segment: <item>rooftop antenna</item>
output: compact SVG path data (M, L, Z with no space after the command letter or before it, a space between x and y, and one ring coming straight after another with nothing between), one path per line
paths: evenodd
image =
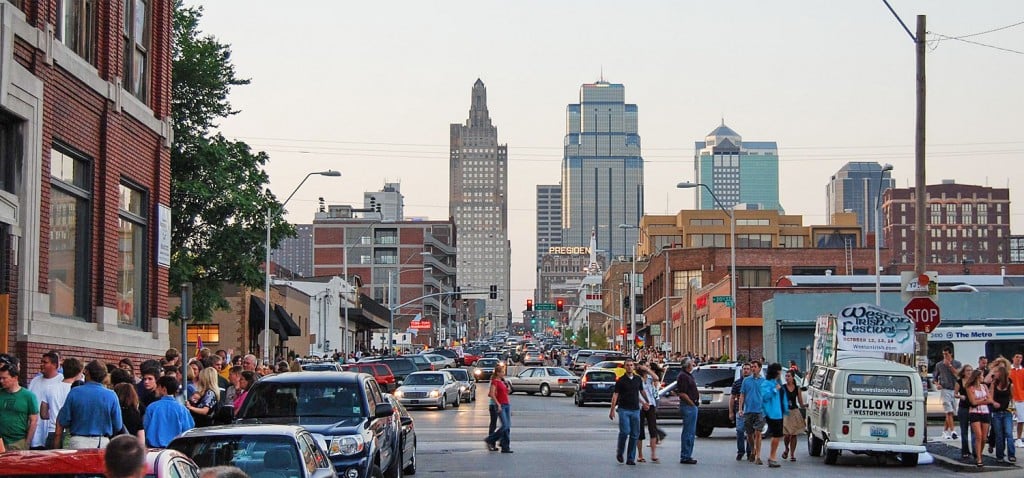
M601 65L600 68L599 82L604 82L603 75L603 65Z

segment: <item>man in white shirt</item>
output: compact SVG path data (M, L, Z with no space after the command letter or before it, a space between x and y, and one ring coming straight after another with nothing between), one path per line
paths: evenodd
M57 395L64 379L63 375L58 373L59 361L59 354L53 350L42 354L40 369L40 374L33 378L29 384L28 388L36 397L40 405L40 418L38 422L36 431L30 444L31 449L53 449L53 435L55 431L56 415L49 406L49 401L53 401L52 397Z

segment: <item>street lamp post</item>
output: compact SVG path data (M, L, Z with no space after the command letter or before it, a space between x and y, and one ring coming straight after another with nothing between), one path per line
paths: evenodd
M264 363L269 363L270 357L269 353L270 343L270 292L271 258L271 207L268 205L266 213L266 227L265 262L264 266L265 272L264 321L264 342L263 359ZM318 175L332 177L337 177L342 176L340 172L333 170L325 170L327 171L312 172L307 174L280 206L282 211L293 196L312 175Z
M636 264L637 244L634 240L633 247L633 253L631 257L630 294L630 331L632 338L630 342L630 351L635 354L636 344L636 307L634 303L636 299L635 283L636 269ZM638 225L620 224L618 227L623 230L630 229L638 229Z
M345 232L345 240L343 246L343 274L346 282L349 286L354 287L348 273L349 253L351 245L349 241L348 229L346 227ZM341 352L347 361L348 354L347 346L349 315L349 303L355 304L355 301L346 301L344 312L344 322L342 326L343 331ZM372 232L374 225L383 221L383 214L378 212L380 219L372 222L365 228L360 233L364 232L368 230ZM358 299L358 293L354 293L356 299Z
M875 259L875 292L876 306L880 306L880 274L881 270L880 263L880 225L879 216L880 198L882 187L882 183L885 171L893 171L893 165L886 163L881 168L879 175L879 182L877 190L875 208L874 207Z
M395 313L393 283L397 283L400 290L400 279L399 277L402 273L419 271L420 272L433 270L431 266L419 268L402 270L396 273L395 270L388 269L388 300L389 318L388 341L387 345L388 351L387 355L391 355L393 351L394 317ZM426 252L421 252L420 255L430 254Z
M730 218L730 258L731 262L730 275L731 314L731 352L730 359L734 361L738 360L737 349L737 317L736 284L737 280L736 275L736 259L735 250L736 244L735 221L735 210L731 211L724 206L719 200L710 187L703 183L694 183L686 181L677 184L677 188L684 189L689 189L699 187L705 188L712 197L717 206Z

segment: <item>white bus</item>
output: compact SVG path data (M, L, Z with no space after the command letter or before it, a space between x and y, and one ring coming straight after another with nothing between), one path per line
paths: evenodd
M942 350L947 346L952 348L955 359L962 363L976 365L979 356L985 356L990 360L994 359L1001 355L1011 360L1015 353L1024 353L1024 326L993 326L979 325L974 326L939 327L929 334L928 350L929 368L942 359Z

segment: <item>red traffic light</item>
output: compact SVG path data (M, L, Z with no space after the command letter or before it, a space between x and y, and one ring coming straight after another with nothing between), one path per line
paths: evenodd
M563 311L564 305L564 299L557 299L556 302L556 310L560 312Z
M526 310L529 311L533 311L533 300L531 299L527 299L526 302Z

